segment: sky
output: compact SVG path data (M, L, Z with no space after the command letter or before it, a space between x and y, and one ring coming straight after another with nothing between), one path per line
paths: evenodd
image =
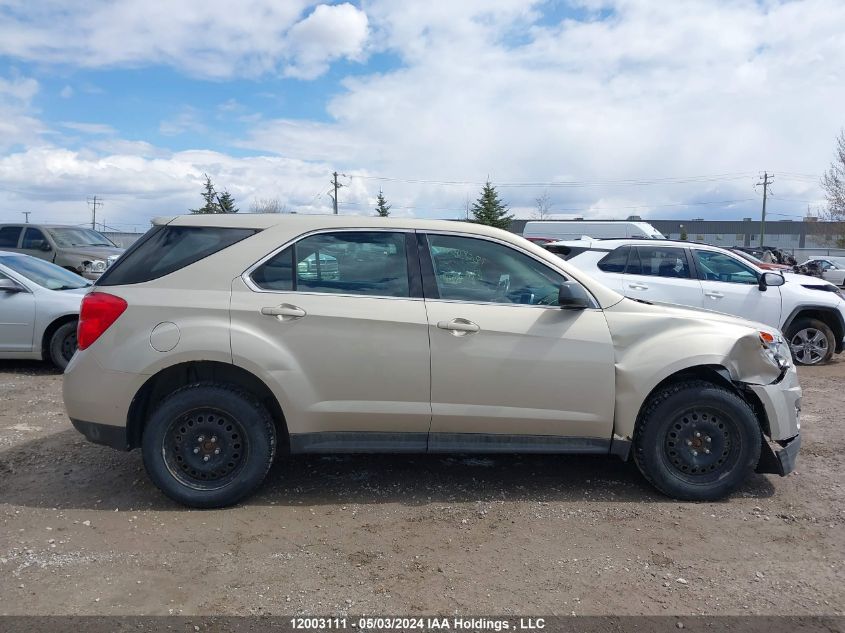
M0 222L22 222L26 210L32 222L91 223L90 197L102 199L97 221L114 230L145 230L154 216L181 214L198 206L205 173L246 212L268 199L299 213L331 213L330 174L340 173L339 212L371 215L380 189L398 216L461 218L489 179L517 217L535 217L540 196L554 215L591 218L759 218L763 190L756 185L764 171L775 174L768 206L771 220L797 220L824 205L818 180L833 158L835 139L845 122L845 3L841 0L545 0L367 0L330 3L305 0L119 0L0 0Z

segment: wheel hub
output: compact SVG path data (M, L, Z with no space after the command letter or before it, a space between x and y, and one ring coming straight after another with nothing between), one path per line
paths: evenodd
M819 362L826 356L828 349L828 342L824 333L817 329L813 328L806 328L795 333L790 342L790 346L793 354L797 360L803 364L814 364Z
M732 451L733 443L729 425L715 413L711 412L694 410L685 413L672 423L668 429L664 446L665 455L672 466L683 474L697 476L706 475L719 469L729 458Z
M168 468L175 477L191 487L205 489L222 486L235 477L245 462L246 448L246 438L240 425L221 412L204 410L190 413L174 421L164 440L163 451Z

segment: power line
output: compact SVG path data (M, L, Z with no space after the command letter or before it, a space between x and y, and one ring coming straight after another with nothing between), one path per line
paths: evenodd
M560 181L542 182L506 182L496 183L497 188L543 187L556 188L602 186L640 186L674 184L686 184L742 180L754 175L753 172L745 172L679 177L668 177L644 179L617 179ZM482 186L487 183L475 181L428 180L370 175L358 175L352 174L350 178L391 182L399 182L409 184L420 184L444 186Z

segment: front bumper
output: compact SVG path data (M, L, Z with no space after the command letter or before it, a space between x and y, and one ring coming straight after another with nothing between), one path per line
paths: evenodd
M801 439L799 434L792 438L773 443L781 448L776 450L770 442L764 441L759 462L757 466L756 472L761 473L767 473L785 476L794 470L796 458L800 449Z
M789 440L797 435L800 431L799 415L801 407L802 391L798 383L797 371L792 366L780 381L767 385L759 385L749 384L745 386L754 393L762 404L768 424L769 436L773 441L780 441Z
M97 280L102 276L103 272L78 272L79 275L86 279L93 281Z

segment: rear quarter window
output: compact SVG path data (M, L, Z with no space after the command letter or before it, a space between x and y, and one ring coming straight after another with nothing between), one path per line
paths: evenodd
M621 246L608 254L599 261L597 265L600 270L610 273L624 273L630 248L629 246Z
M119 258L96 282L96 286L111 286L141 283L159 278L181 269L222 250L258 232L254 229L212 227L160 226L152 229Z

